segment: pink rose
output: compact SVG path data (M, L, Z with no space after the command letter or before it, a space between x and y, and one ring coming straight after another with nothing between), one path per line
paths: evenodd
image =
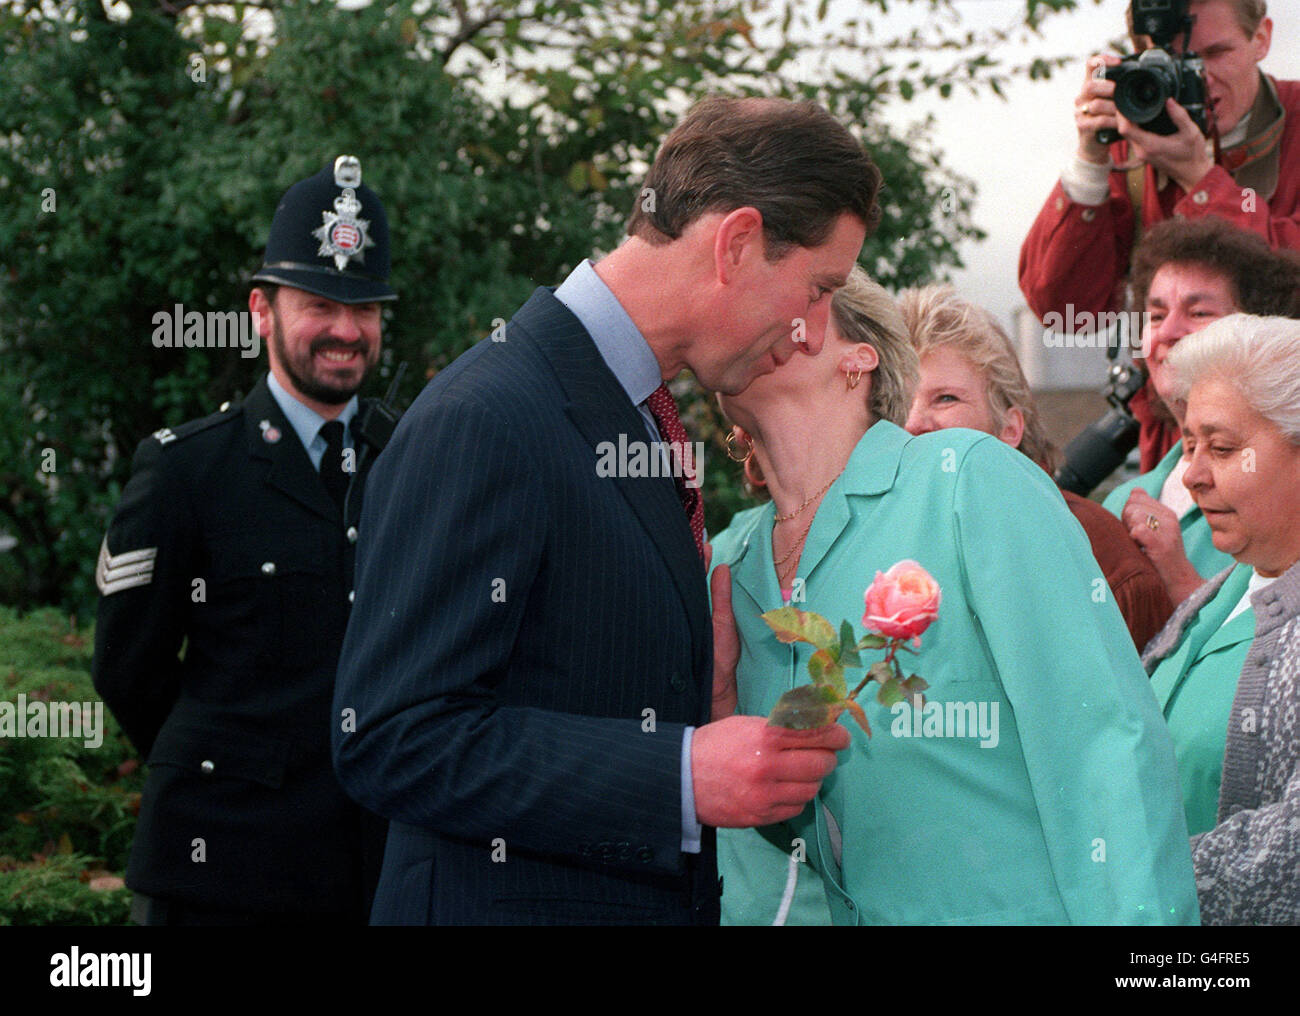
M865 611L862 622L866 628L888 638L915 638L925 631L936 618L941 600L941 593L938 582L915 561L904 560L897 563L885 573L877 572L874 580L865 593Z

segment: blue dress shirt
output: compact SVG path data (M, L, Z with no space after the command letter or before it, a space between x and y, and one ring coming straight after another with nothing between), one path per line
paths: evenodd
M276 402L302 443L311 461L313 468L319 472L321 462L327 443L319 432L326 419L293 396L279 382L271 372L268 376L268 386ZM344 449L354 447L349 425L359 409L358 399L354 394L337 418L344 426Z

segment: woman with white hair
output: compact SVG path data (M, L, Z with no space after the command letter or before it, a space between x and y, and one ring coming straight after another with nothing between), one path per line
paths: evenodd
M1239 562L1209 581L1183 602L1142 658L1175 742L1204 924L1295 924L1300 918L1300 595L1300 321L1235 314L1219 320L1180 343L1170 356L1181 398L1186 400L1183 441L1190 462L1183 481L1211 528L1214 546Z

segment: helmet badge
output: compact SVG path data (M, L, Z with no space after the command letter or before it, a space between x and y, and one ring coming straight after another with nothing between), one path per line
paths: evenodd
M312 236L321 241L317 256L332 257L338 271L344 271L353 257L360 264L364 264L364 250L375 245L373 239L368 235L369 221L358 217L362 207L354 189L360 185L361 175L359 160L352 156L340 156L335 160L334 173L335 184L342 188L342 193L333 201L334 211L322 211L323 224L312 232Z

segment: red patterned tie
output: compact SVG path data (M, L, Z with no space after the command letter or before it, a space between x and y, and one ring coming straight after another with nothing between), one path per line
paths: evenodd
M675 483L699 553L703 559L704 512L697 471L702 469L702 463L695 461L684 426L681 422L675 402L667 386L662 384L647 398L646 404L654 418L662 438L672 446ZM678 450L685 450L685 456L679 454Z

